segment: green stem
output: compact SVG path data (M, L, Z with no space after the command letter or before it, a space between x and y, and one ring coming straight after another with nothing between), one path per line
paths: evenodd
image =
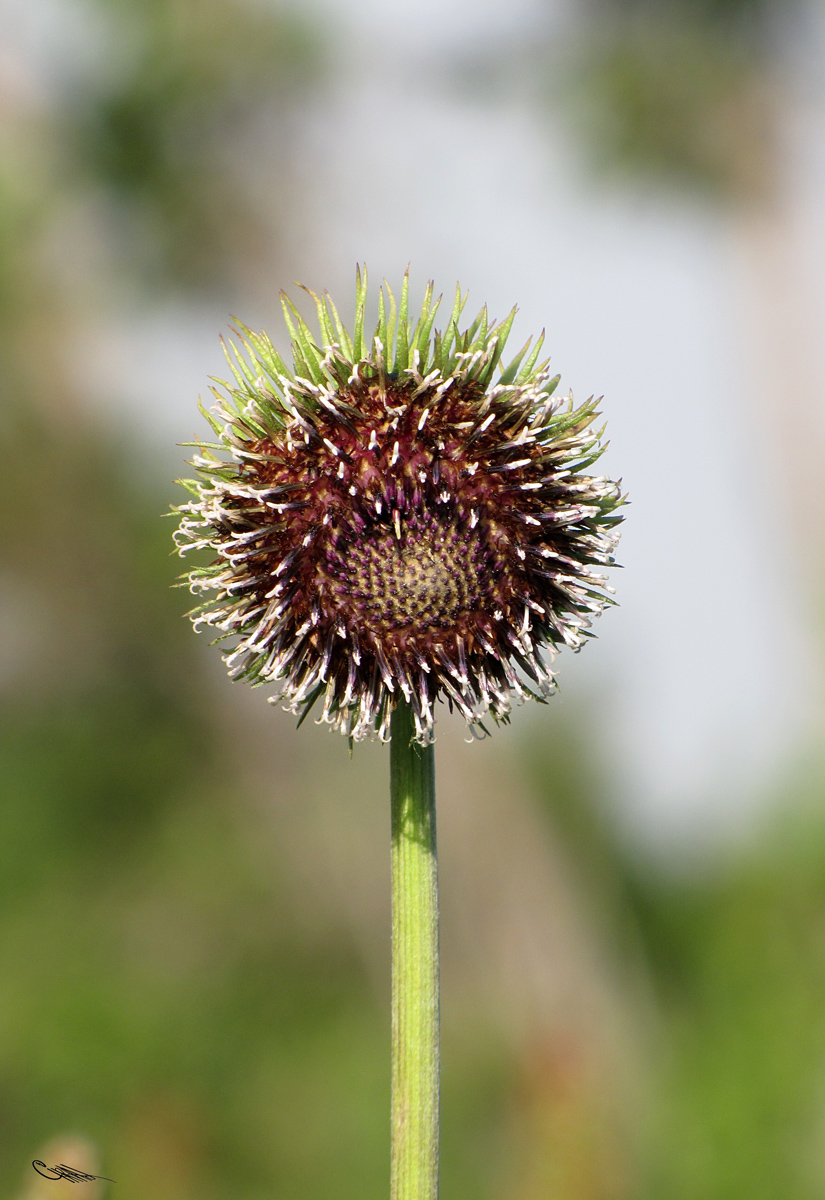
M401 700L392 715L391 734L392 876L392 1123L391 1200L436 1200L438 1187L439 1099L440 1050L439 1045L439 965L437 864L434 761L433 745L424 748L412 742L414 727L410 706Z

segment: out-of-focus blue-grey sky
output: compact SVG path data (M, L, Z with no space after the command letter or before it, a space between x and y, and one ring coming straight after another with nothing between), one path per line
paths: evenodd
M277 291L297 278L314 288L329 288L347 312L356 261L367 262L372 280L398 283L408 260L417 292L431 275L448 296L458 280L470 291L469 307L487 302L496 316L519 304L514 342L547 327L547 346L563 382L579 397L602 393L611 442L605 469L623 476L631 498L615 581L620 607L601 619L598 644L558 661L563 698L584 695L595 701L605 745L616 766L616 792L633 822L656 836L684 832L699 836L754 810L778 770L812 737L821 703L814 663L814 613L804 565L790 536L786 501L777 491L766 412L754 389L780 389L821 385L825 377L825 339L808 336L802 356L777 333L775 346L761 341L747 248L730 214L703 202L606 185L589 171L559 110L529 104L516 67L495 88L465 87L449 68L454 60L488 62L498 46L516 57L540 33L575 20L574 6L463 0L316 0L314 8L335 42L334 70L294 126L302 204L289 244L279 249L280 272L244 319L280 331ZM222 373L217 333L228 324L226 313L193 307L135 311L126 305L88 332L77 358L91 402L140 429L159 448L190 437L196 427L194 401L211 372ZM799 59L785 120L785 198L794 263L789 280L777 280L776 302L792 327L800 311L812 332L825 326L825 92L823 19L812 16L804 39L789 37L789 54ZM66 56L93 53L66 13L83 11L51 0L3 0L4 61L17 64L18 84L65 68Z

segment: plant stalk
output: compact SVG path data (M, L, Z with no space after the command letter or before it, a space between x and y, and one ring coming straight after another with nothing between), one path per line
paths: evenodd
M391 729L392 888L392 1117L391 1200L437 1200L438 1188L440 1039L439 1034L439 935L434 760L434 748L413 743L414 724L411 708L401 699L393 713Z

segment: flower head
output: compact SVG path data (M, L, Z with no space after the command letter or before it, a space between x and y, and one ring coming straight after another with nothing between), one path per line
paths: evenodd
M344 328L329 296L315 297L321 336L318 342L286 296L282 299L295 363L291 372L268 339L240 325L240 343L227 351L235 383L222 383L209 419L219 441L200 445L194 464L201 478L186 483L194 499L180 507L179 550L209 548L214 558L187 574L190 590L206 598L191 614L196 626L207 625L231 643L224 656L232 678L276 686L274 697L302 717L323 697L322 719L356 740L376 731L384 739L399 696L412 705L418 741L431 741L435 700L445 698L476 732L486 714L506 720L513 698L546 698L555 684L546 660L561 644L579 649L593 619L610 600L602 567L612 564L622 501L618 484L586 473L602 452L593 399L579 405L553 396L558 380L539 359L544 334L504 368L500 358L516 312L490 326L485 308L467 329L459 326L465 299L459 290L443 334L433 328L439 302L428 285L418 323L408 319L408 279L404 278L398 309L389 287L379 293L379 324L370 344L364 338L366 274L358 273L354 336Z

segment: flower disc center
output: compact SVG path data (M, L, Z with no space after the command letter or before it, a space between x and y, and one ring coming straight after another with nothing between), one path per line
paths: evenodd
M482 580L485 553L478 535L432 519L414 517L405 523L400 540L388 526L376 526L362 539L354 540L347 548L343 577L338 576L348 595L348 607L354 607L364 627L384 632L409 626L421 631L435 627L444 628L456 622L460 616L477 607L485 591Z

